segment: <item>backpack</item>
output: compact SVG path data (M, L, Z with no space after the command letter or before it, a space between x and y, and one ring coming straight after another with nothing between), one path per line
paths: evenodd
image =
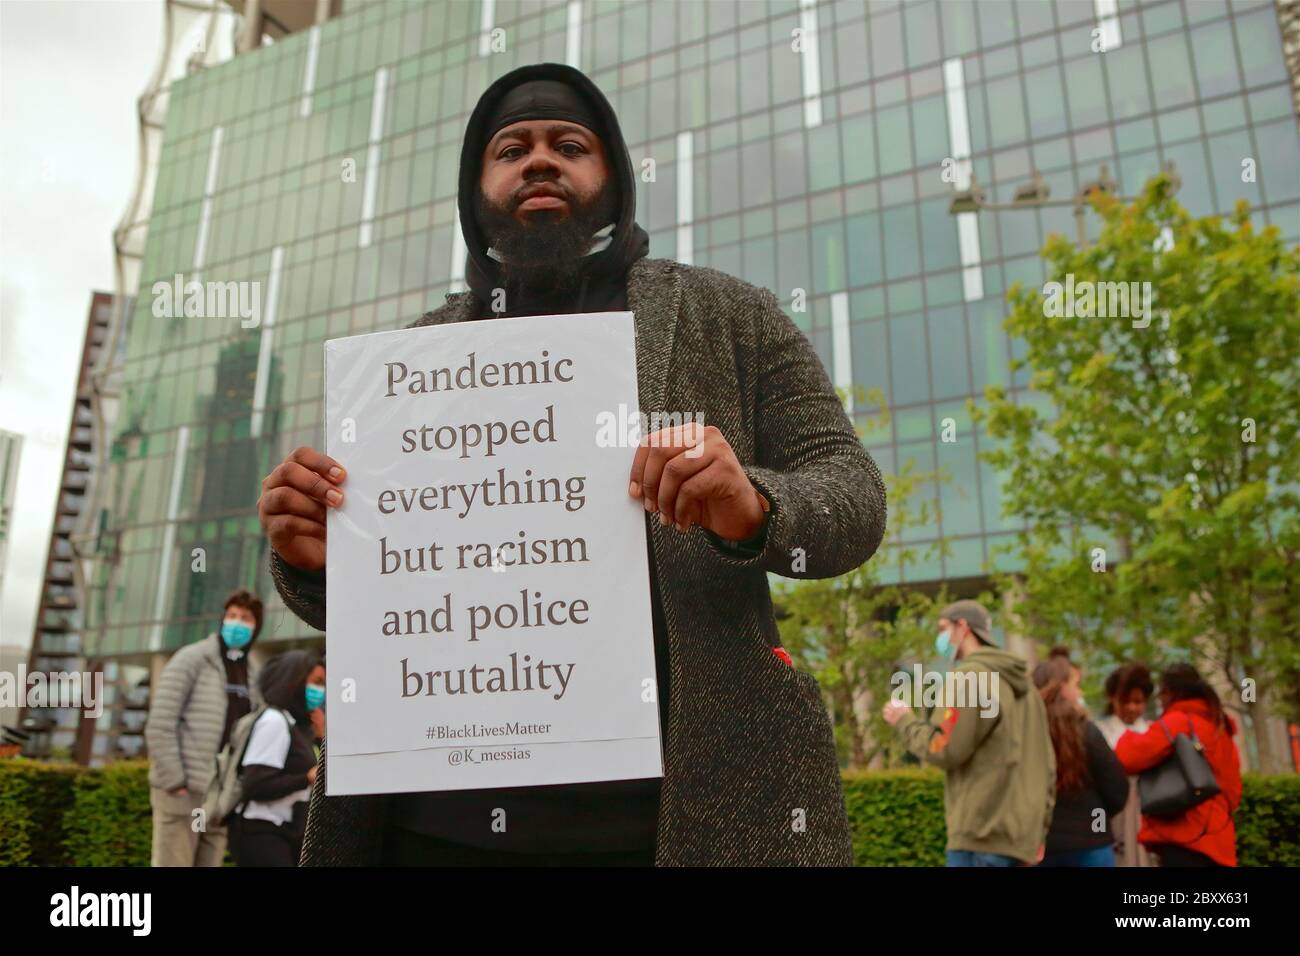
M205 818L209 826L225 826L232 815L241 815L248 800L244 798L240 770L251 738L253 727L271 705L264 704L239 719L232 728L229 740L216 757L216 768L203 803Z

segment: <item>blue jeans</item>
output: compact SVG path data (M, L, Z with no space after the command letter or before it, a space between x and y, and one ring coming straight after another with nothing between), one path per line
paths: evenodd
M1011 867L1024 865L1022 861L1011 857L998 854L963 850L947 850L946 855L947 867Z
M1107 845L1100 847L1083 850L1047 854L1039 865L1047 867L1115 867L1115 856L1113 846Z

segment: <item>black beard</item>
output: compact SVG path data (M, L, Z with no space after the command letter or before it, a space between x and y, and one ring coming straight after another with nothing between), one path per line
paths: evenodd
M584 255L591 246L594 233L615 220L617 209L616 189L608 181L599 194L585 202L570 191L565 191L571 214L561 220L548 211L534 212L523 225L511 214L518 204L512 195L505 207L490 204L480 190L474 199L478 222L490 245L504 259L498 265L505 283L532 297L551 299L574 295L579 288L585 266Z

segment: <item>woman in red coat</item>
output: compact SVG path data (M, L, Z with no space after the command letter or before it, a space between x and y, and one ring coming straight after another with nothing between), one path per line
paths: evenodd
M1136 774L1163 763L1173 752L1172 739L1180 733L1194 732L1201 744L1221 792L1174 818L1157 818L1143 815L1138 841L1159 856L1162 866L1236 866L1237 860L1233 814L1240 801L1242 789L1238 751L1232 739L1237 725L1223 710L1218 696L1190 664L1176 664L1163 673L1159 695L1163 715L1143 733L1128 731L1120 737L1114 752L1129 773Z

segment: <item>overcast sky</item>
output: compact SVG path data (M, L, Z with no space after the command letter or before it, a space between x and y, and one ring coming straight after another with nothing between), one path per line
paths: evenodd
M0 428L24 436L12 531L0 598L0 645L30 645L71 413L78 361L92 290L114 291L112 233L130 198L137 165L136 101L156 67L163 44L163 0L0 0L0 313Z

